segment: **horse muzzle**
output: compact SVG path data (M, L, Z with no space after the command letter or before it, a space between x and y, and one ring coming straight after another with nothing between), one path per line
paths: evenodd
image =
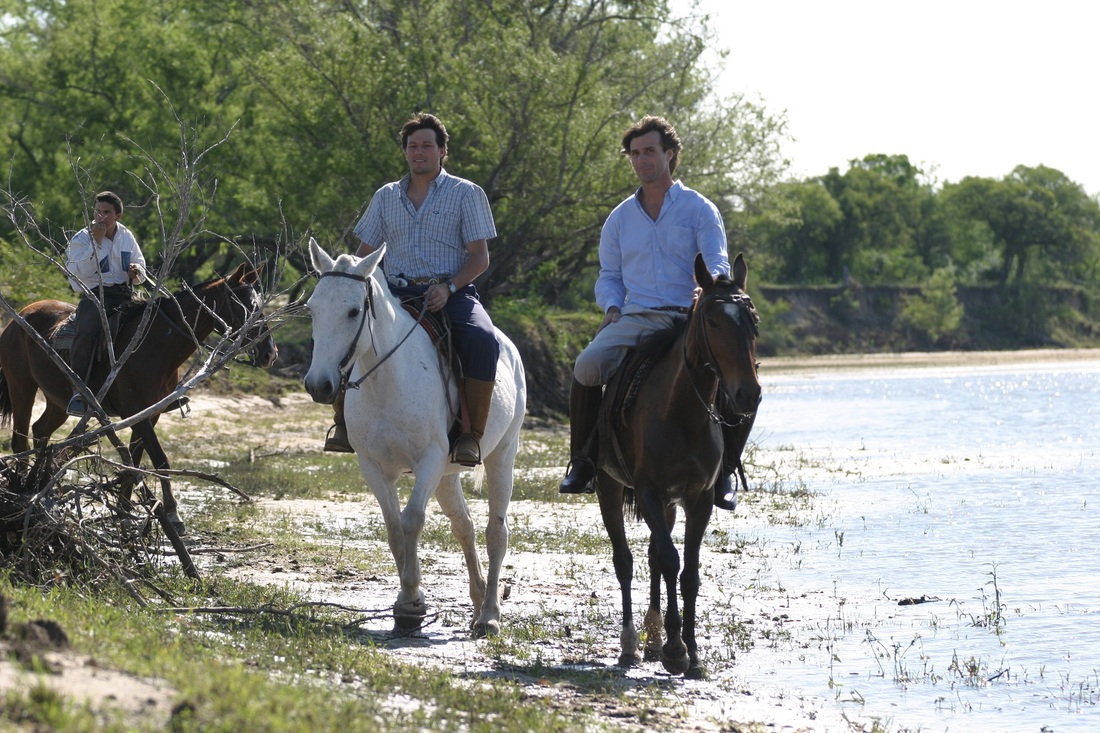
M316 403L323 404L333 404L339 395L341 387L341 383L328 378L319 378L307 373L305 380L305 387L307 392Z

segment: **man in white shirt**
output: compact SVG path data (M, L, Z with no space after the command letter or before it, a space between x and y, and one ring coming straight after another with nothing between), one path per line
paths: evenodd
M596 302L606 314L595 337L576 359L570 399L570 466L560 488L561 493L588 493L594 491L597 439L594 435L604 386L642 335L670 326L677 319L686 318L696 290L692 264L699 253L713 276L730 274L724 223L713 202L673 178L682 145L674 128L662 117L646 116L624 133L621 152L628 157L641 186L611 212L602 229L599 253L601 268L595 287ZM732 510L736 499L725 467L715 491L715 506ZM730 440L727 440L726 463L730 464ZM743 441L732 459L739 459Z
M95 345L102 332L100 308L109 315L133 298L133 285L146 281L145 260L134 234L121 223L123 204L119 196L108 190L96 195L92 223L72 237L68 245L66 268L70 275L70 285L80 295L75 318L75 333L70 352L70 364L74 372L87 384L90 373ZM83 397L75 391L67 407L68 415L82 416L87 410Z

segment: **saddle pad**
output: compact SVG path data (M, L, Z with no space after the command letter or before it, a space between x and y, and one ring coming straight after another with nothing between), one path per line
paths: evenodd
M73 342L76 328L74 315L69 317L60 322L48 338L54 349L61 354L66 355L69 351Z

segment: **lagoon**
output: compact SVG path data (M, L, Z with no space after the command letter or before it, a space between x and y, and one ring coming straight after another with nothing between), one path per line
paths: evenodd
M746 588L766 584L790 598L787 609L776 609L775 645L740 655L732 682L758 695L803 700L803 706L855 719L876 719L888 730L983 731L1100 730L1100 418L1100 359L1059 362L828 371L770 375L762 366L765 394L754 432L758 462L775 467L774 475L814 493L815 516L791 525L732 521L740 542L771 554L766 571L742 582ZM769 472L756 466L753 484L766 491Z

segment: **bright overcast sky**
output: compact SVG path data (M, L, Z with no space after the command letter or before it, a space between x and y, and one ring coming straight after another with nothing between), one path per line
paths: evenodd
M1017 165L1056 167L1094 196L1100 193L1100 4L1091 0L1001 1L957 0L702 0L702 8L711 15L722 45L730 50L720 87L762 102L771 113L786 112L793 141L784 151L796 176L820 176L834 166L847 171L847 161L873 153L902 154L941 182L957 181L968 175L1002 178Z

